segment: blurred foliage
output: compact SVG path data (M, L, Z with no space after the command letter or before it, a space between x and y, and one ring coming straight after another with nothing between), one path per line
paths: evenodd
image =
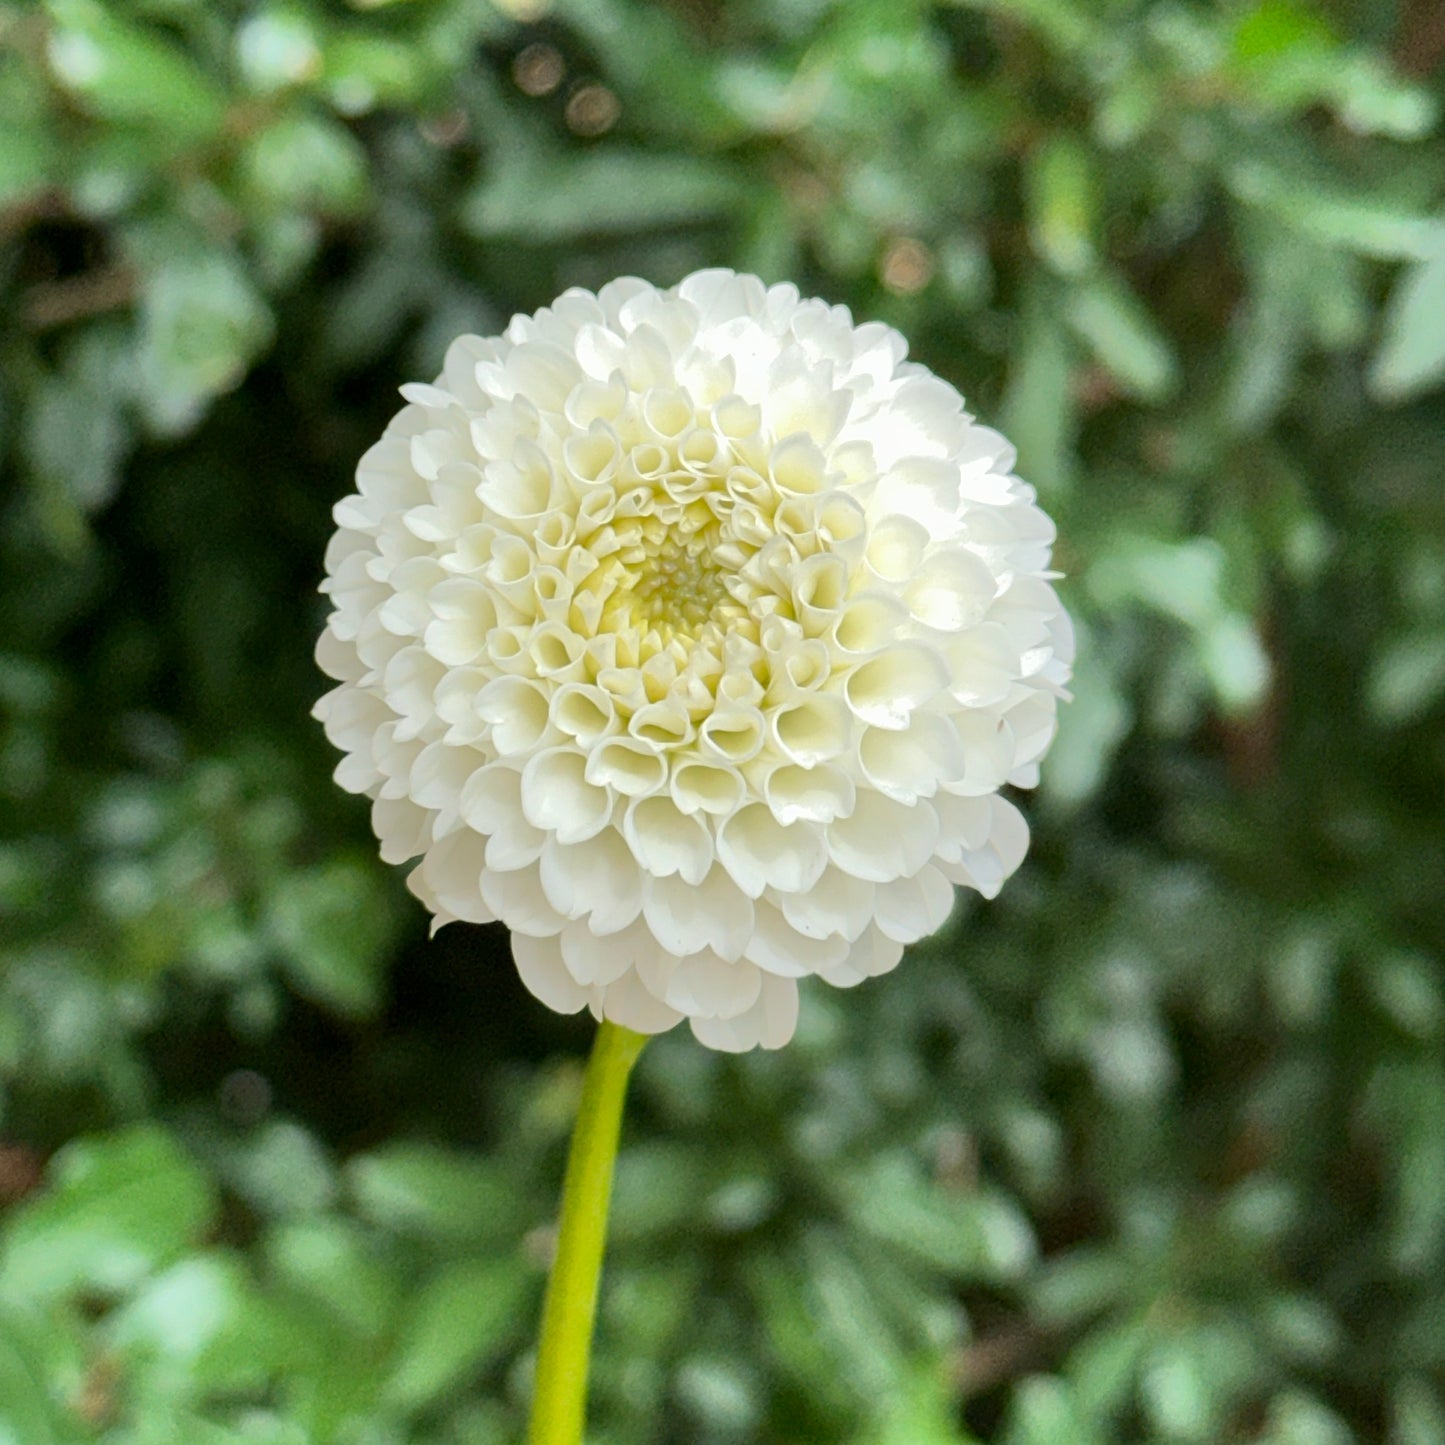
M1076 697L1035 801L1036 850L998 904L971 907L891 978L847 995L813 990L794 1046L731 1061L669 1036L643 1058L622 1162L595 1386L596 1445L651 1441L1204 1445L1445 1444L1445 142L1445 25L1433 0L956 0L498 0L109 0L0 3L0 1140L0 1438L28 1444L484 1445L518 1438L551 1214L589 1030L526 999L492 930L451 928L431 943L305 712L323 684L309 662L328 510L407 379L435 374L446 340L625 271L666 283L705 263L754 269L888 320L1013 438L1061 529L1059 561L1084 640Z

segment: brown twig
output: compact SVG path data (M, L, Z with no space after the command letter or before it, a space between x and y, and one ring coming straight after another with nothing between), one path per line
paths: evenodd
M23 304L23 318L27 327L34 331L46 330L127 306L136 298L137 278L132 268L124 263L115 263L66 280L37 283L26 293Z

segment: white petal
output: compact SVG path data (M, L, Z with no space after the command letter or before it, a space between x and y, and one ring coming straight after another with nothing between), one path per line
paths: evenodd
M931 856L938 837L938 816L926 801L908 806L873 791L860 792L853 813L829 826L827 833L828 853L834 863L845 872L877 883L916 873Z
M732 1018L744 1013L756 1003L761 991L763 974L750 962L724 960L709 950L680 959L669 977L665 1002L688 1017Z
M963 854L961 864L967 875L963 881L987 898L995 897L1008 877L1017 869L1027 852L1029 833L1027 822L1015 806L1003 798L992 796L987 801L990 811L990 830L986 846Z
M803 892L816 882L827 862L827 849L821 829L809 823L780 824L764 804L749 804L727 819L718 830L717 856L739 887L751 897L758 898L768 886L785 893Z
M560 944L557 938L537 938L514 932L511 939L512 953L521 979L531 993L554 1011L564 1014L576 1013L588 1003L588 990L577 983L563 961Z
M689 884L679 875L663 878L647 876L642 888L642 910L648 926L658 943L670 953L681 956L711 950L729 962L740 957L752 931L754 911L752 901L732 882L724 868L715 863L701 884Z
M852 731L852 724L847 705L841 697L830 694L812 694L800 702L779 707L769 718L769 731L781 754L799 766L810 767L839 756L848 750Z
M431 743L421 751L410 769L409 792L414 802L424 808L439 811L458 810L464 785L487 759L473 748L450 747L442 743Z
M683 1015L650 993L634 969L605 989L602 1007L604 1016L613 1022L642 1033L652 1034L665 1031L681 1021Z
M873 916L875 884L830 865L806 893L781 895L779 902L787 921L798 932L816 940L838 935L850 941L857 938L869 924Z
M665 785L667 778L667 762L657 747L649 743L629 738L613 738L596 747L589 756L586 772L587 781L598 786L608 786L625 797L644 797L656 792Z
M877 727L899 729L906 727L911 714L919 707L930 701L948 685L949 674L943 658L934 650L918 643L902 643L856 667L847 679L844 692L852 712L863 722Z
M963 548L953 548L930 557L907 587L904 595L912 614L927 626L939 631L956 633L979 623L993 600L997 587L995 575L977 555Z
M983 707L998 703L1006 696L1013 681L1021 675L1021 664L1018 652L1005 629L996 623L983 623L949 640L946 652L952 694L957 700L970 706Z
M655 796L633 801L623 816L623 834L642 868L657 877L667 877L676 873L692 884L700 883L711 865L714 853L712 835L697 816L682 813L668 796Z
M786 764L770 772L764 783L764 795L776 819L784 825L801 820L825 824L852 811L856 795L853 781L838 768L822 765L806 769L793 764Z
M480 889L484 902L502 922L515 932L537 937L549 937L560 933L567 920L549 904L541 885L538 865L533 864L513 871L499 872L489 867L481 874Z
M737 765L746 762L757 755L763 747L766 731L763 715L755 709L721 709L712 713L703 723L699 731L699 738L704 751L728 764Z
M930 539L928 531L916 518L895 514L880 518L870 531L865 553L868 568L883 582L892 586L909 583L918 577Z
M540 744L547 732L549 721L549 697L540 684L515 677L501 677L487 684L476 698L475 710L482 719L491 725L490 737L493 746L502 757L516 757L530 753Z
M586 780L587 757L576 749L558 748L539 753L530 759L521 775L521 800L524 816L533 827L556 835L560 843L578 843L594 836L607 826L612 814L612 797L606 788L594 786Z
M423 853L431 842L433 814L404 798L378 798L372 803L371 818L373 830L380 842L380 855L386 863L403 863Z
M839 963L849 951L848 941L838 934L824 939L806 936L791 925L785 914L772 904L760 902L757 906L755 924L744 956L769 973L780 977L799 978L823 972Z
M965 763L962 745L947 719L936 714L914 714L905 730L895 730L872 727L865 729L859 741L859 761L865 777L879 791L900 802L911 805L920 799L934 796L940 784L957 781L964 775Z
M941 792L932 801L940 822L939 856L949 861L956 861L966 853L982 848L986 844L993 819L992 810L987 797L971 797Z
M481 895L480 880L483 869L485 840L469 830L461 829L432 846L417 871L430 896L452 917L473 922L491 922L497 916Z
M796 1028L798 1013L798 997L796 981L764 974L762 980L759 998L744 1014L732 1019L692 1018L689 1023L696 1038L706 1046L725 1052L744 1052L759 1046L768 1049L781 1048L790 1040Z
M540 855L546 835L526 821L521 808L521 772L505 764L492 764L475 772L463 787L459 802L462 817L473 830L488 835L487 866L498 870L516 869L535 861Z
M589 930L596 935L612 934L630 925L641 911L643 874L629 846L616 830L609 827L590 839L573 846L549 838L541 850L539 875L544 892L552 906L565 917L586 919Z
M883 975L896 967L903 955L903 945L886 937L877 929L873 928L864 933L852 946L846 959L833 970L823 976L826 982L839 987L849 987L866 979Z
M963 749L965 768L963 779L948 785L948 790L967 796L980 796L995 792L1005 781L1013 765L1012 738L998 718L986 709L953 714L950 720L959 737Z
M689 762L676 769L672 775L670 783L671 796L681 811L688 814L700 812L715 816L724 816L735 810L744 797L745 785L739 772L730 765L707 762Z
M955 902L954 888L938 868L925 866L916 876L877 885L876 904L876 926L885 937L906 946L938 930L947 920Z
M598 937L581 921L569 923L560 935L563 958L573 976L580 984L604 987L613 983L633 968L636 961L646 951L656 949L656 943L642 920L605 936Z

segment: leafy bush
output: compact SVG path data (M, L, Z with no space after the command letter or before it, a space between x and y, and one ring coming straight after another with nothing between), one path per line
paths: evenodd
M0 1435L30 1444L477 1444L518 1438L550 1220L588 1029L526 999L492 930L455 926L436 939L371 845L365 812L328 782L333 759L309 719L327 512L407 379L434 374L446 340L629 270L665 283L704 263L758 270L887 320L1012 438L1061 528L1060 563L1084 639L1076 696L1032 809L1035 852L997 904L962 906L953 928L880 984L807 998L798 1041L781 1055L725 1060L669 1036L643 1057L621 1170L595 1392L596 1441L1086 1444L1092 1442L1445 1443L1445 915L1445 394L1445 152L1437 128L1445 36L1429 3L805 0L556 0L50 1L0 5L0 255L4 284L0 631Z

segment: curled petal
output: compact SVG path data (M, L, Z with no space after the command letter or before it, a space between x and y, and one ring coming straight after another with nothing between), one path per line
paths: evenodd
M661 795L633 801L624 813L623 834L642 868L656 877L663 878L679 873L686 883L699 884L713 861L714 850L711 832L694 816L682 813L669 797Z
M658 1033L673 1028L684 1016L648 990L634 968L603 990L602 1015L613 1022L641 1033Z
M561 844L578 843L596 835L610 822L612 810L612 796L606 788L596 786L586 780L587 759L579 750L556 748L536 754L528 762L521 775L521 798L523 814L532 826L556 837Z
M757 1001L742 1014L730 1019L696 1017L690 1018L690 1026L696 1038L705 1045L724 1052L744 1052L760 1046L766 1049L782 1048L792 1037L798 1022L798 992L795 980L763 974Z
M795 929L783 913L772 904L758 903L756 921L744 956L770 974L780 977L797 978L823 973L841 961L850 950L846 938L836 934L822 938L812 937Z
M514 932L511 941L513 957L523 982L531 993L556 1012L567 1014L578 1012L589 1002L589 991L577 982L564 963L559 939L555 937L538 938Z
M649 876L642 883L642 911L648 927L659 944L672 955L684 955L710 950L728 962L738 959L747 945L753 931L754 907L751 899L736 886L722 866L715 864L700 884L688 884L679 874L664 878Z
M784 893L799 893L814 885L827 863L827 848L822 830L808 823L780 824L765 804L750 804L729 817L718 830L717 857L741 889L750 897L757 898L770 886Z
M785 826L797 821L803 821L826 824L851 812L855 804L856 790L853 780L842 770L825 764L809 768L784 763L770 771L763 784L764 797L778 822Z
M848 676L844 693L852 711L862 722L876 727L896 729L906 727L913 712L936 697L949 684L949 673L943 658L937 651L918 643L904 643L861 664Z
M875 792L860 793L854 812L830 825L827 832L828 855L839 868L855 877L881 883L916 873L931 856L939 835L938 816L926 801L909 806Z
M569 919L584 919L594 935L614 934L634 922L642 908L643 875L631 850L618 831L609 827L590 839L571 846L553 837L547 839L541 851L539 877L550 906Z

